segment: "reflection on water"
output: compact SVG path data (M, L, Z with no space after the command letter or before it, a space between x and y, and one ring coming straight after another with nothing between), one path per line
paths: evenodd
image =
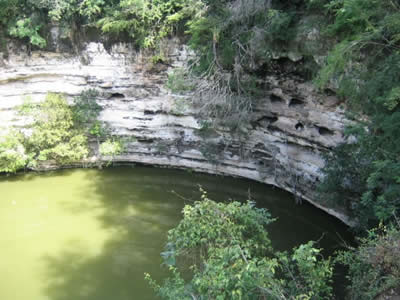
M308 205L296 206L289 194L251 181L205 175L165 169L119 167L105 170L66 170L42 174L29 174L0 178L0 269L3 275L0 284L0 299L9 300L109 300L156 299L144 279L144 273L148 272L156 279L160 280L166 276L166 271L161 268L160 254L166 239L166 232L180 221L183 204L199 199L198 184L208 190L210 198L222 201L247 199L249 189L252 197L257 201L258 206L267 207L273 216L280 218L268 228L274 246L279 249L289 249L310 239L321 239L320 244L329 254L341 244L341 238L348 238L346 228L330 217Z

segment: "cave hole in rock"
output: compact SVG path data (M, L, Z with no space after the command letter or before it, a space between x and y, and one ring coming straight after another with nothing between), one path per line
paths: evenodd
M303 101L296 98L292 98L289 103L289 107L301 106L305 104L304 103Z
M265 122L270 123L268 124L274 123L278 121L278 117L274 116L264 116L261 118L256 122L262 123L260 122Z
M326 88L323 90L326 95L331 96L335 96L336 94L333 90L329 88Z
M266 146L262 143L258 142L260 143L258 143L253 147L257 150L259 149L266 150Z
M253 129L259 126L263 127L264 126L269 126L269 125L278 121L278 117L273 115L271 116L263 116L256 120L251 122L251 124L253 127Z
M315 126L318 130L319 134L324 136L329 135L334 135L334 131L322 126L315 125Z
M111 93L109 97L109 99L121 99L125 98L125 95L121 93Z
M161 114L164 112L161 110L155 110L145 109L144 111L144 115L150 115Z
M154 143L154 139L150 139L152 138L148 139L141 139L140 142L144 144L150 144Z
M302 131L304 129L304 125L300 122L299 122L295 125L295 129L298 131Z
M294 74L292 73L296 71L296 63L287 57L280 57L276 59L274 59L270 62L268 66L269 74L285 75L290 74Z
M270 98L271 103L278 103L285 102L284 99L283 99L280 97L274 94L272 94L271 93Z
M274 123L278 121L278 117L274 116L270 117L266 117L266 118L270 123Z

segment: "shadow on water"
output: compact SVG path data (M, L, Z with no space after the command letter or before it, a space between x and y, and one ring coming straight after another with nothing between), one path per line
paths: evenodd
M42 178L46 178L63 177L70 175L74 173L75 169L65 169L63 170L45 171L41 172L23 171L18 171L18 172L14 174L15 173L8 174L0 173L0 181L3 182L18 182L22 181L26 182L34 180L39 176Z
M47 256L43 258L47 270L45 274L46 281L46 292L50 300L97 300L154 299L153 293L144 279L144 272L150 272L156 280L160 280L165 277L167 271L160 268L161 262L160 253L166 241L166 232L178 223L183 202L167 192L168 183L160 186L155 174L149 174L128 169L107 169L102 171L94 170L86 170L89 184L81 190L73 191L88 199L88 203L64 203L65 209L75 214L83 214L92 209L101 209L102 213L97 216L102 227L112 233L110 239L106 240L102 248L96 256L88 253L77 243L71 243L66 250L56 256Z
M103 229L112 232L97 254L89 253L78 241L69 243L68 247L56 256L46 256L42 258L46 268L45 276L46 294L50 300L97 300L156 299L144 278L144 272L150 273L154 279L161 281L166 275L166 268L160 268L161 262L160 254L166 241L166 233L179 222L183 205L199 198L198 184L207 190L210 198L218 201L241 200L247 199L249 190L258 207L266 207L278 220L269 226L268 230L274 247L279 250L288 250L301 243L311 240L319 240L319 246L325 249L324 255L330 255L342 245L342 240L349 241L351 237L346 228L336 220L307 204L295 205L291 195L280 190L247 180L190 173L181 171L138 167L134 169L127 167L120 167L101 170L85 170L88 185L80 190L71 191L89 200L78 204L64 203L64 208L74 214L80 214L100 207L102 212L97 217ZM65 170L57 173L68 176L74 171Z
M102 249L100 255L94 256L85 253L85 249L80 248L79 245L71 245L71 248L61 253L56 257L44 257L43 259L47 267L47 271L46 276L48 280L46 284L46 293L51 300L88 300L113 299L117 300L134 299L154 299L148 287L144 282L143 277L144 272L149 272L157 274L161 273L154 265L154 261L151 261L151 257L158 255L159 241L153 241L146 240L146 245L134 243L135 239L142 238L136 234L128 233L111 240L106 243Z

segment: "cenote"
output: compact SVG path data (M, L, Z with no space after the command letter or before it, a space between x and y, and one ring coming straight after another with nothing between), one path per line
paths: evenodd
M160 253L163 249L167 232L179 222L183 205L199 198L199 184L208 191L211 199L222 201L247 199L249 192L259 207L266 207L278 220L269 226L269 234L275 248L280 250L289 249L308 240L319 240L318 245L325 249L324 255L330 254L350 238L346 227L335 219L308 204L296 205L291 195L278 189L247 180L198 174L178 170L123 166L101 170L91 169L62 170L40 174L30 173L0 178L0 257L0 268L3 274L0 286L0 299L31 300L108 300L157 299L144 278L144 272L150 273L155 280L162 280L168 274L161 264Z

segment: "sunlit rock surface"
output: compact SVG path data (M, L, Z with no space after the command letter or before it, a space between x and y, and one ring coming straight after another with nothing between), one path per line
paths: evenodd
M16 109L28 96L34 101L42 101L48 92L64 93L70 101L84 89L95 88L102 94L97 101L103 108L100 119L110 125L115 136L131 137L126 152L114 160L122 162L137 162L155 165L190 168L197 171L243 177L274 185L293 193L297 199L304 198L348 223L347 217L343 214L315 203L315 187L321 176L319 170L323 165L321 153L329 150L343 140L342 134L345 123L343 111L335 97L318 94L312 86L298 78L285 75L266 75L265 80L265 98L255 104L252 120L247 129L249 135L240 141L231 136L228 130L222 128L215 134L208 137L199 134L201 124L196 116L196 110L185 97L172 94L165 88L168 73L175 67L183 66L191 54L185 46L171 46L168 65L161 64L153 65L144 57L125 44L117 44L106 50L102 43L88 43L80 55L65 53L34 51L29 55L21 48L10 49L8 58L0 60L0 127L21 126L30 121L16 114ZM201 149L210 144L218 146L217 164L211 162ZM230 140L228 146L223 140Z

